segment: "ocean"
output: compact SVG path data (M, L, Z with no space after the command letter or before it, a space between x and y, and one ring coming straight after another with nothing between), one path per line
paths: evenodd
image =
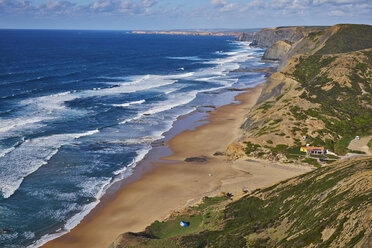
M201 106L213 105L217 107L230 103L238 93L237 89L252 87L266 80L264 73L248 71L268 66L259 59L265 50L250 47L248 43L234 41L234 37L132 34L121 31L72 31L50 30L0 30L0 228L9 230L8 234L0 235L0 247L36 247L67 232L81 221L97 204L108 187L118 180L123 180L131 174L131 170L150 151L152 142L164 139L163 133L169 130L178 117L198 111Z

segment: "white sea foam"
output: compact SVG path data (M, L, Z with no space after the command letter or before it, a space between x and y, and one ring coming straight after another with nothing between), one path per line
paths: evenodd
M22 116L10 119L0 118L0 136L4 138L13 135L10 131L14 132L18 131L21 132L25 129L35 129L44 126L43 122L47 122L51 120L57 119L62 117L67 118L70 116L84 115L86 111L67 108L64 103L78 99L101 96L115 95L153 89L173 84L179 79L190 76L194 73L191 72L166 76L156 75L148 75L132 77L129 82L115 83L115 87L101 88L95 88L90 90L78 91L69 91L60 93L25 99L19 103L22 107L24 112ZM138 102L132 104L140 104Z
M33 124L41 122L41 121L50 119L52 118L46 118L34 117L30 116L29 118L21 117L10 119L4 119L0 118L0 133L5 133L10 131L14 129L21 128L25 128L29 127Z
M139 162L144 158L151 149L151 146L149 145L145 147L138 151L137 150L137 155L129 165L125 167L114 172L114 174L118 176L120 175L120 177L116 178L115 182L116 181L120 180L130 175L130 174L132 170L137 164ZM126 172L125 174L123 173Z
M126 103L120 104L113 104L113 106L118 107L127 107L133 105L141 104L146 102L146 100L141 100L137 101L134 101Z
M171 57L165 57L169 59L182 60L198 61L202 61L206 59L203 59L197 56L185 56L173 57L169 56Z
M71 143L72 141L81 137L92 135L99 132L97 129L83 133L61 134L27 140L4 156L0 158L0 192L4 198L8 198L15 193L15 191L19 188L25 177L33 173L50 160L58 151L61 146Z
M95 197L96 200L82 207L81 211L73 216L68 220L63 228L58 230L54 233L48 234L43 236L32 244L27 247L30 248L36 248L41 246L48 242L61 236L67 233L81 222L85 216L89 214L100 202L101 197L102 197L110 186L116 182L131 175L133 169L139 161L141 161L151 148L145 148L137 152L137 157L126 167L115 172L116 178L113 179L109 178L99 178L83 180L83 183L79 184L82 189L81 193L86 196L90 196ZM78 207L76 204L68 207L70 208L72 207L76 208Z
M174 94L169 95L167 100L153 104L152 104L150 108L144 111L140 112L134 117L126 119L120 122L119 124L124 124L133 121L138 120L145 116L152 115L172 109L176 107L184 105L190 102L196 98L198 92L202 92L200 91L192 91L190 92L186 92Z
M149 144L153 142L162 138L161 136L146 136L142 137L134 139L128 139L122 142L121 143L129 145L138 144Z
M126 82L121 84L114 83L119 86L113 88L96 90L94 94L89 91L81 92L71 92L81 98L81 97L98 96L98 92L103 95L110 94L120 94L120 92L136 92L131 90L143 90L165 86L168 99L159 103L148 104L149 109L144 110L134 117L121 122L121 124L140 119L145 116L152 115L169 110L176 107L190 103L196 97L199 92L212 91L231 86L238 80L226 77L227 73L231 70L239 68L239 63L245 61L248 55L252 54L251 48L245 45L241 45L241 49L237 52L225 53L230 57L215 60L209 63L217 65L215 67L203 69L192 73L186 73L177 75L163 76L157 76L149 75L133 77L130 82ZM91 180L86 182L90 185L80 185L87 190L82 193L89 195L99 191L95 196L97 200L83 207L82 211L69 219L64 228L55 233L44 236L30 247L39 247L47 242L60 236L69 231L79 223L99 202L101 197L110 185L119 180L126 177L132 173L133 167L144 158L151 148L150 143L162 137L162 134L171 128L171 124L178 117L175 116L163 130L159 130L150 136L143 137L139 139L120 141L126 144L145 144L144 148L138 151L136 158L127 166L114 172L116 176L113 180L106 178L102 181ZM180 93L176 92L179 88L175 87L169 90L169 86L173 84L179 79L184 79L215 82L221 85L213 88L193 91L185 93ZM182 108L182 111L176 111L181 115L191 112L193 108ZM159 86L155 84L156 80L162 81L163 85Z
M15 149L15 147L11 147L7 149L5 149L2 151L0 151L0 158L5 156L7 154Z

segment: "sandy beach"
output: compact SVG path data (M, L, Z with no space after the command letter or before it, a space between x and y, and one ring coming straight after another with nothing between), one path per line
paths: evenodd
M225 151L228 145L242 136L243 132L240 128L250 109L255 103L262 89L262 84L248 92L240 94L236 98L240 103L235 103L218 108L210 113L208 117L208 123L191 130L187 130L177 135L168 142L168 146L153 150L146 156L145 161L137 166L132 177L125 179L116 192L110 196L106 196L94 211L87 216L81 223L67 234L46 244L42 247L66 247L73 248L82 247L97 248L107 247L116 239L119 234L130 231L135 232L141 231L155 220L163 220L172 211L180 210L186 206L198 202L205 195L211 196L224 192L241 193L243 189L251 190L273 184L281 180L301 174L309 170L308 168L293 167L243 159L232 162L226 160L226 156L213 156L216 151ZM205 157L207 162L182 162L188 157ZM166 149L172 151L171 155L160 160L151 158L159 156L158 152L167 154Z

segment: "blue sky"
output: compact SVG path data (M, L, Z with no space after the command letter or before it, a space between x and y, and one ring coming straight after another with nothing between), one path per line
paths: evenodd
M175 0L38 0L0 0L0 28L85 29L130 30L147 30L186 29L211 28L249 28L283 26L300 25L331 25L339 23L357 23L372 24L372 0L191 0L185 1Z

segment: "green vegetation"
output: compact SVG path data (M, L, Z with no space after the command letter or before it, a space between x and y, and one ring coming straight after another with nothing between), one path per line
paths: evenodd
M357 150L351 150L348 152L352 153L359 154L367 154L363 151Z
M368 25L346 24L336 26L341 27L339 31L330 37L327 41L325 46L316 53L318 54L331 54L348 52L360 50L368 48L372 48L372 26Z
M244 142L245 146L246 145L245 149L245 153L248 155L253 152L257 150L260 146L261 145L250 143L252 142Z
M320 120L325 123L326 128L318 131L323 137L326 133L333 137L333 142L327 142L320 137L317 140L320 145L328 145L327 149L334 151L338 154L344 154L348 151L347 147L351 139L357 135L365 134L372 130L372 107L368 107L372 105L372 89L370 83L372 78L365 72L372 67L370 60L368 64L364 63L359 63L352 69L352 73L349 77L350 81L350 87L340 85L332 80L327 75L322 69L330 65L337 58L334 56L310 55L312 56L302 57L293 74L297 81L299 81L304 90L301 97L311 102L320 104L320 108L304 110L297 106L291 106L290 111L297 120L305 120L310 116ZM328 90L323 90L321 87L328 84L333 86ZM293 128L291 132L296 133L298 129ZM301 134L305 134L308 131L303 129ZM361 86L365 90L363 95Z
M339 159L339 157L338 156L330 155L332 154L327 154L326 156L331 159Z
M323 35L327 32L324 30L316 32L312 32L308 34L308 38L313 41L317 41L320 35L321 36Z
M271 126L273 126L279 123L284 119L281 118L279 119L274 120L270 123L268 124Z
M317 161L317 159L309 158L304 158L306 159L302 160L303 163L307 163L316 167L320 167L320 165Z
M282 137L286 135L285 133L279 133L275 135L281 136L282 136Z
M162 239L163 238L167 238L183 234L194 233L192 232L198 231L203 219L202 215L189 215L185 215L177 216L177 217L173 219L166 222L162 222L156 221L147 228L147 233L151 235L150 236ZM183 221L182 220L187 222L191 225L187 227L189 228L182 228L180 225L180 221Z
M372 149L372 139L370 139L368 143L367 142L367 146L370 148L368 149Z
M269 124L269 125L262 127L257 133L258 136L261 136L265 134L272 133L279 131L280 130L276 128L279 128L279 125L277 125L273 126Z
M351 247L357 244L361 247L368 244L368 238L371 232L368 216L368 207L372 199L372 189L368 187L358 187L360 181L367 180L367 172L372 171L372 158L359 158L334 164L282 182L267 188L256 190L240 199L229 204L224 200L210 198L211 203L198 206L197 210L191 208L185 215L175 217L163 223L157 222L153 224L142 233L136 234L142 236L137 247L279 247ZM181 219L190 220L190 224L198 227L188 229L179 227L175 224ZM334 229L331 235L324 238L322 233L326 229ZM344 189L342 185L350 185Z
M256 155L257 157L261 157L268 152L262 152L262 148L265 148L269 150L271 154L275 156L279 154L283 154L284 155L289 159L299 159L305 157L306 153L300 151L300 146L295 145L297 146L289 147L288 145L284 144L277 144L275 147L271 146L265 145L262 147L261 146L257 144L253 144L252 142L244 142L245 146L246 145L245 149L245 153L248 155L252 155L252 151L253 152L259 151ZM269 144L270 144L274 143L270 140L265 141Z
M267 101L261 105L258 109L261 109L266 111L267 110L271 108L274 103L273 101Z

